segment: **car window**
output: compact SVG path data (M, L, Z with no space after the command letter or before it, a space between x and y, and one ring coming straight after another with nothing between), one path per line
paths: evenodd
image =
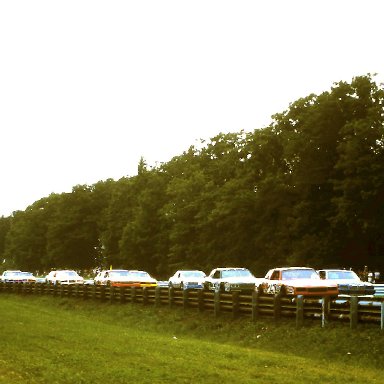
M274 271L272 274L270 279L273 280L279 280L279 271Z
M220 271L215 271L214 275L213 273L213 278L220 278Z
M299 279L318 279L320 278L316 271L312 269L288 269L290 270L286 270L282 271L282 280Z

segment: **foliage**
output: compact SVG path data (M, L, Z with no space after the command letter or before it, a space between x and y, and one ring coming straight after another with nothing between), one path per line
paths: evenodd
M0 254L9 264L32 270L56 267L91 268L112 266L146 270L159 278L167 278L178 268L198 268L209 272L210 268L229 265L250 267L256 275L263 275L267 269L280 265L307 265L315 267L351 267L359 270L365 265L377 270L384 270L384 133L384 89L375 83L371 74L354 78L350 84L343 82L335 83L331 89L319 95L312 94L291 103L287 110L274 115L270 125L252 132L220 133L208 141L202 141L199 147L192 146L168 162L152 168L141 158L136 176L100 182L92 186L75 186L70 194L53 194L36 202L23 212L18 211L8 218L0 217Z

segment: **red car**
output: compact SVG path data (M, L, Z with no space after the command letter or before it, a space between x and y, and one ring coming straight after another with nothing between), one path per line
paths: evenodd
M259 293L288 295L325 296L338 296L338 288L337 284L327 281L321 280L315 269L304 267L285 267L283 268L275 268L268 271L263 282L259 286Z

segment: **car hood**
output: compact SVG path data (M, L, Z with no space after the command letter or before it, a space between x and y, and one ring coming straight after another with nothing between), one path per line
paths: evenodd
M364 286L373 286L373 284L368 282L358 281L360 280L346 279L332 279L328 280L324 280L332 283L341 284L345 285Z
M251 283L253 284L257 282L258 280L257 278L253 277L226 277L228 278L223 278L222 281L232 283Z
M296 287L310 286L311 287L321 287L328 286L337 287L337 283L326 280L309 279L311 278L306 279L302 278L304 279L298 279L282 280L281 283L285 285L288 285Z

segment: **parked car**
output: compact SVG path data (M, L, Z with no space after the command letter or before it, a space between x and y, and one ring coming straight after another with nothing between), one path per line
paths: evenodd
M268 271L263 282L258 287L260 293L272 294L291 295L322 296L338 296L338 287L336 283L328 281L321 280L319 274L313 268L303 267L284 267L282 268L275 268Z
M4 282L21 283L32 283L36 282L36 277L30 272L25 272L18 270L15 270L11 271L4 271L0 278L0 280Z
M20 270L7 270L3 272L0 277L0 281L5 282L9 282L15 274L15 273L19 273L22 271Z
M79 275L76 271L72 270L54 270L49 273L46 277L46 282L49 284L57 285L61 284L65 285L78 284L83 284L84 282L84 278Z
M108 270L103 270L98 273L94 279L94 285L105 285L118 287L131 286L139 286L139 284L132 282L129 270L121 269L112 269Z
M184 290L189 289L201 289L204 287L204 283L206 275L203 271L197 270L178 270L174 275L170 277L168 283L169 287L179 288Z
M248 269L244 268L221 268L214 268L210 273L205 279L204 284L204 288L208 290L212 290L217 292L222 291L228 292L235 291L250 291L255 290L256 286L260 280L253 275Z
M374 284L367 282L363 282L355 272L351 270L337 269L323 269L317 271L321 279L328 280L332 282L337 283L339 292L339 294L347 294L372 295L375 293Z
M139 284L140 287L156 287L157 285L157 280L154 278L147 272L139 270L130 270L129 278L130 278L132 282Z

